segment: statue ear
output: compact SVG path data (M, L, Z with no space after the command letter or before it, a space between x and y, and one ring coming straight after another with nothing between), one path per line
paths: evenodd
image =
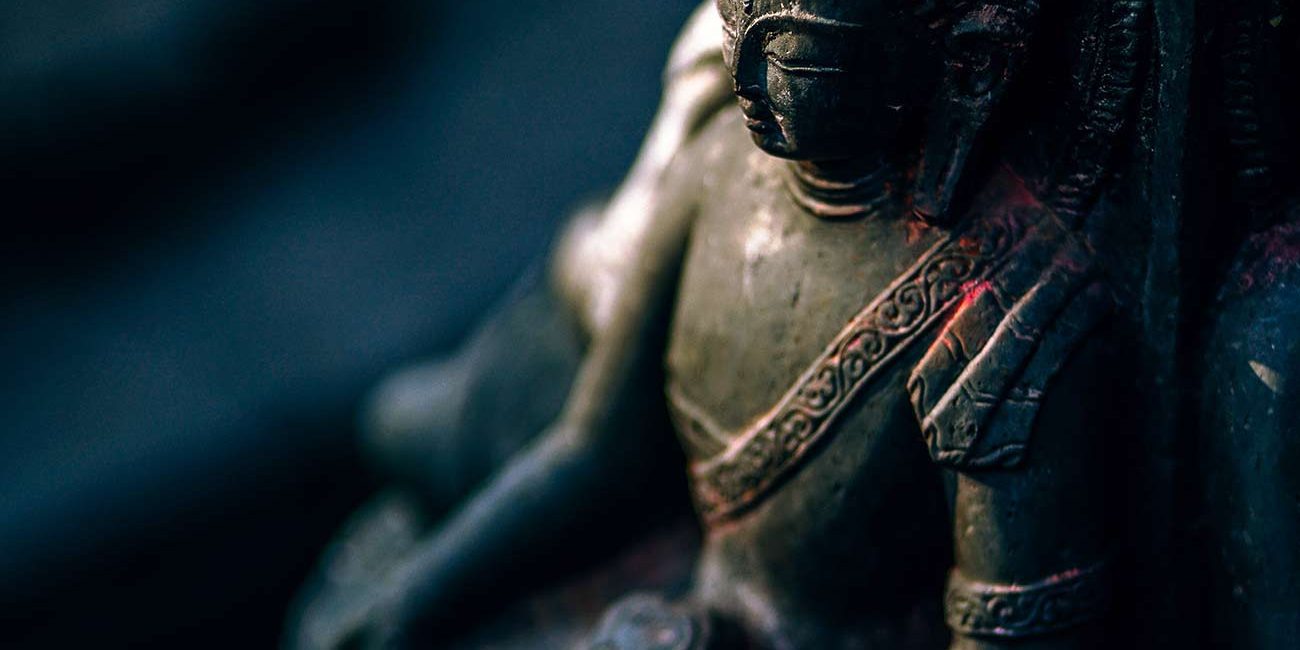
M943 223L950 220L955 195L972 152L994 111L1000 103L1020 65L1037 11L1037 1L1021 1L1015 6L982 4L953 24L945 42L948 54L944 81L929 115L925 142L912 191L913 212L928 223Z

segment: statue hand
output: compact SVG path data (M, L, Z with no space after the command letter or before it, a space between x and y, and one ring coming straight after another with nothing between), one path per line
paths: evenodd
M396 579L404 560L427 534L428 522L419 502L402 491L389 491L381 494L357 512L326 551L291 612L283 645L288 650L317 650L350 647L377 647L373 640L380 642L392 636L388 629L399 590Z
M286 650L341 650L345 648L375 648L388 647L393 635L392 626L386 622L393 617L384 613L391 608L385 606L383 600L370 593L341 603L318 603L322 607L308 607L302 614L285 645Z

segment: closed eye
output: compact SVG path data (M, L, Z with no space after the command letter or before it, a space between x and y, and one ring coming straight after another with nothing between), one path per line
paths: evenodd
M810 61L785 59L768 52L767 57L770 63L779 69L787 72L799 74L822 75L841 74L845 71L839 67L825 65Z

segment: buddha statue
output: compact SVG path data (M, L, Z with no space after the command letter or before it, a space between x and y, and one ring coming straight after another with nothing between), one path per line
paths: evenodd
M683 472L701 535L689 585L673 594L635 594L612 604L585 643L601 650L665 648L1093 648L1104 642L1115 576L1107 565L1117 546L1107 460L1135 423L1122 395L1130 331L1114 322L1119 293L1092 213L1113 174L1117 137L1131 122L1147 5L1140 0L1048 4L1022 0L718 0L721 61L739 108L704 111L638 202L637 229L617 249L618 268L599 284L585 285L582 261L561 261L560 293L586 297L588 338L558 415L386 572L364 610L326 644L447 647L464 626L463 612L491 602L541 564L588 549L598 530L641 518L653 503L679 495ZM561 248L581 260L602 246Z

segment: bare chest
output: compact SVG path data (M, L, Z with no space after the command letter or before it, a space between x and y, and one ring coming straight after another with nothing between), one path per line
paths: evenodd
M688 452L694 457L716 453L772 409L825 354L836 338L852 327L853 320L900 277L936 240L936 235L918 231L894 215L876 215L849 221L826 221L807 214L789 198L781 184L779 161L750 158L730 169L718 170L714 190L703 202L686 259L671 332L668 356L669 394L703 423L703 438L684 430ZM813 379L811 390L832 391L836 388Z

